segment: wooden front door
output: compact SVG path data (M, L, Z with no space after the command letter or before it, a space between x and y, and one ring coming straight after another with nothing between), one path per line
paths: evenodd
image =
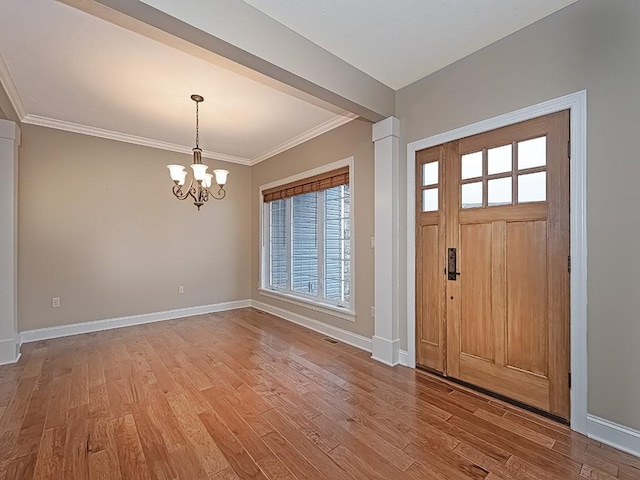
M565 111L431 148L417 153L417 319L417 360L418 364L565 418L569 419L569 157L569 112Z

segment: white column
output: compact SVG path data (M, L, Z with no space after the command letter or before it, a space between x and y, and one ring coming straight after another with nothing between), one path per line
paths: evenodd
M0 120L0 364L12 363L18 360L20 344L17 325L17 170L18 148L20 141L20 131L16 123L5 120Z
M399 204L398 170L399 154L399 120L394 117L389 117L373 125L375 180L375 199L374 204L375 214L375 312L374 335L372 341L372 358L393 367L399 363L399 351L400 347L398 310L399 302L398 224Z

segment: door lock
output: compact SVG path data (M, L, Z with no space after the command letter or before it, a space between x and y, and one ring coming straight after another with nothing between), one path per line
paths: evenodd
M456 248L448 248L448 260L447 264L448 274L448 280L456 281L459 274L460 276L460 272L457 272L457 252Z

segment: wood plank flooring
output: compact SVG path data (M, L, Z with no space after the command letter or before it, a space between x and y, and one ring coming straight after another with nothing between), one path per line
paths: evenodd
M369 354L346 345L328 343L318 334L250 308L227 312L26 344L20 362L0 368L0 480L55 479L145 479L217 480L244 479L411 479L492 480L640 479L640 460L574 433L563 426L428 375L402 367L390 368L370 360Z

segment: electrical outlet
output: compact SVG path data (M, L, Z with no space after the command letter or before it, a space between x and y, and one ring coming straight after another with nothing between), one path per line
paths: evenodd
M374 249L375 247L375 238L373 235L370 239L371 244L371 248Z
M184 294L184 286L182 285L181 284L178 288L178 293L180 294Z
M51 300L51 304L52 308L58 308L61 306L60 297L53 297Z
M375 318L375 307L373 306L369 307L371 308L370 314L371 318Z

